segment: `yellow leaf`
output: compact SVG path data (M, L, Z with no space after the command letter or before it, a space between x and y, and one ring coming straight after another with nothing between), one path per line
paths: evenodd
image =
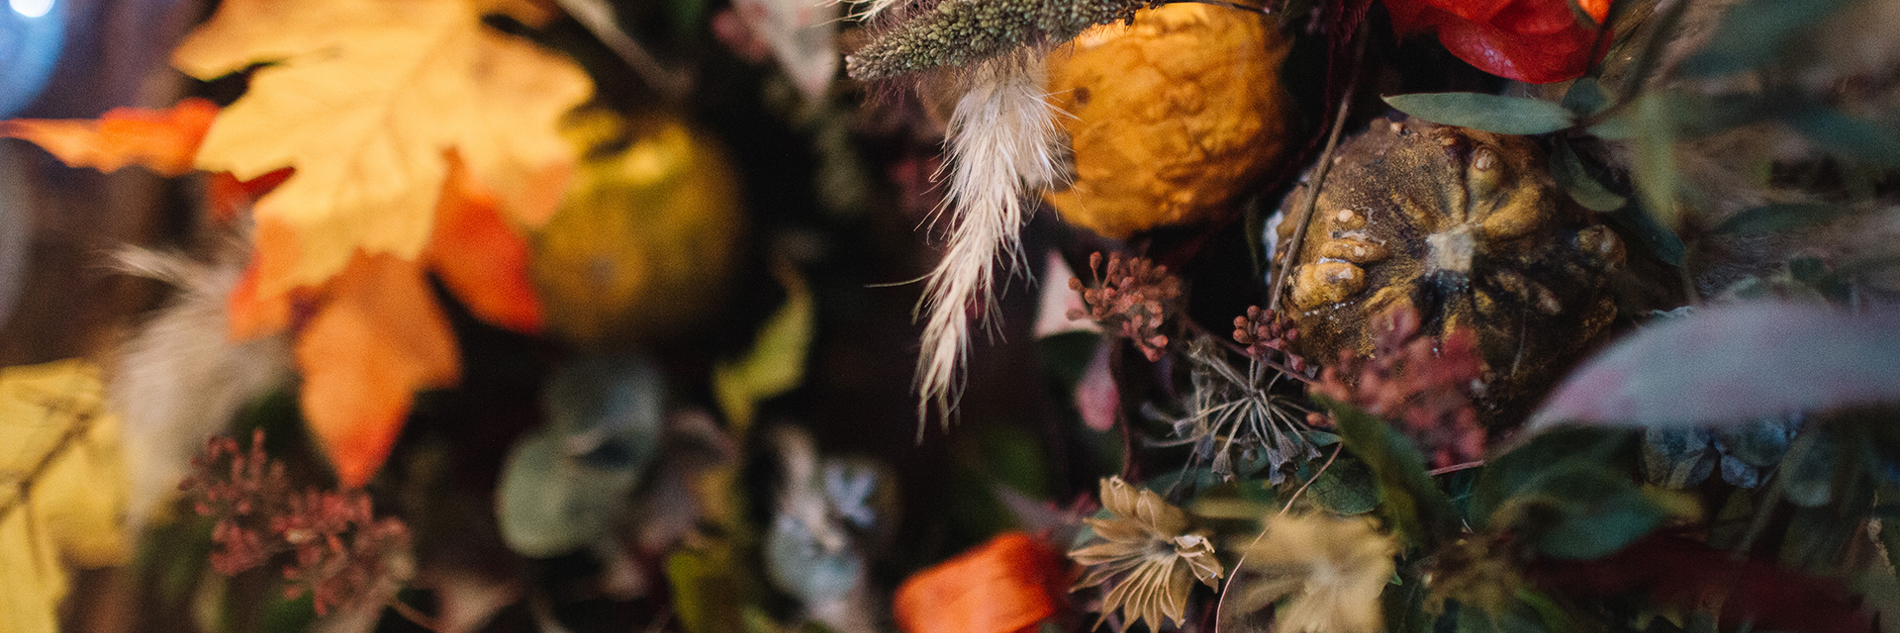
M122 528L127 489L118 436L118 421L103 408L99 369L84 361L70 360L46 364L0 369L0 571L0 633L56 632L57 608L69 589L65 565L106 566L122 564L127 553Z
M761 328L756 341L745 357L736 361L721 361L715 365L712 375L712 387L719 405L731 421L736 433L742 436L751 423L758 403L791 390L801 383L814 328L815 310L811 294L804 281L789 264L781 261L775 268L775 275L787 290L787 301Z
M256 218L283 222L297 230L300 246L295 264L259 280L259 293L268 296L323 282L346 266L356 249L416 260L427 244L436 204L449 170L445 152L454 149L476 179L496 190L509 214L529 222L551 215L549 196L537 191L550 171L561 172L574 161L574 151L557 132L558 118L591 95L592 83L570 59L483 27L477 6L467 0L228 0L173 53L176 67L204 80L268 62L253 75L247 94L219 114L198 154L198 167L248 180L288 166L297 170L288 180L256 203Z

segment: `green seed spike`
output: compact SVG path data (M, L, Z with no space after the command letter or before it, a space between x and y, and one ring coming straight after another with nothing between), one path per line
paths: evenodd
M1090 27L1117 21L1131 22L1137 9L1160 4L1149 0L943 0L935 9L913 16L892 30L887 31L846 59L848 75L861 81L875 81L945 66L963 66L1001 55L1027 43L1064 43Z

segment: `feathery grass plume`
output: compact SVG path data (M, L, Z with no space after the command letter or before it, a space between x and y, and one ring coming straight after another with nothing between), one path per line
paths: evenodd
M995 58L1028 45L1051 46L1068 41L1090 27L1117 21L1131 22L1138 9L1161 4L1151 0L943 0L932 10L921 11L845 58L848 75L861 81L874 81L946 66L962 67Z
M124 272L173 284L180 290L170 303L148 318L124 343L108 389L115 408L121 413L130 481L128 516L134 530L185 474L189 459L213 436L225 429L243 406L291 379L291 349L284 335L249 341L230 340L225 300L240 279L245 255L242 245L233 245L215 262L202 262L177 254L130 248L117 253L118 265Z
M1013 271L1023 264L1018 232L1026 217L1022 198L1028 189L1051 184L1058 178L1057 139L1053 108L1045 99L1042 51L1031 48L977 65L961 77L965 89L950 119L946 141L950 182L945 203L954 217L947 252L928 278L920 310L928 313L914 384L919 392L919 435L933 403L946 426L962 389L964 360L972 329L968 312L973 302L982 302L985 319L994 313L995 269L1000 259Z

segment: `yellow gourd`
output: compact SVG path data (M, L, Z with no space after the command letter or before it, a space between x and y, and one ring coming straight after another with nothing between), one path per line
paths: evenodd
M1132 25L1112 24L1093 28L1049 56L1051 101L1069 116L1057 116L1072 142L1075 178L1068 188L1050 192L1046 197L1065 221L1115 239L1155 227L1195 222L1228 213L1255 179L1287 150L1292 104L1279 79L1279 69L1291 43L1263 16L1234 8L1182 3L1139 11Z

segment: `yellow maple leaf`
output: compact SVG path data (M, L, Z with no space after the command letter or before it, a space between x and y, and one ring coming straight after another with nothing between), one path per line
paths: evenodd
M192 32L173 54L173 65L197 78L210 79L260 64L245 95L219 114L197 156L197 167L248 180L288 166L296 170L289 180L256 203L257 219L284 223L297 231L299 248L290 261L262 266L279 274L259 280L260 293L277 294L321 283L343 269L357 249L415 260L427 245L437 200L449 170L445 153L453 149L477 180L496 190L514 219L533 226L550 215L575 151L556 131L560 116L592 95L592 83L570 59L484 27L478 6L468 0L226 0L209 22Z
M0 369L0 484L0 595L0 633L50 633L57 630L57 607L69 589L65 567L68 563L90 567L122 564L127 553L122 530L127 486L115 418L104 410L99 368L83 361L70 360L38 365Z

